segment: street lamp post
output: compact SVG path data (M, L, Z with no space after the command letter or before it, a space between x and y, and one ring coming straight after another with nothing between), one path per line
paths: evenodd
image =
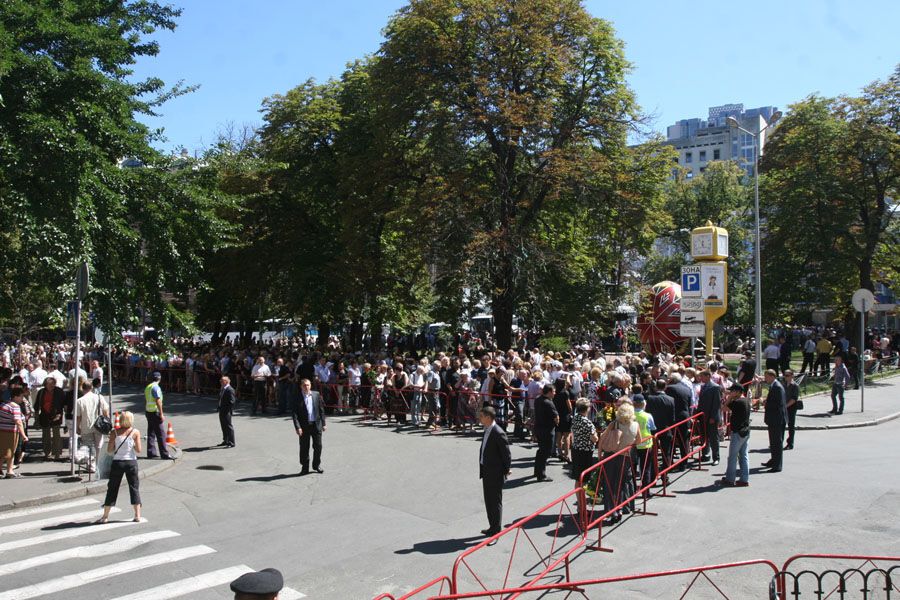
M780 111L775 111L765 126L760 128L754 133L740 126L739 122L734 116L727 117L726 121L729 127L743 132L753 137L754 141L754 161L753 165L754 177L754 208L755 230L754 239L755 283L755 348L756 370L758 375L762 370L762 315L761 272L761 244L759 198L759 176L758 167L760 151L760 137L764 131L775 124L782 114Z

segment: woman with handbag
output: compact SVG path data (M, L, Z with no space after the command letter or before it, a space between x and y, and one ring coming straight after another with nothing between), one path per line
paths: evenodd
M107 523L111 508L116 504L119 488L121 484L122 476L126 477L128 483L131 503L134 511L133 522L139 522L141 518L141 503L139 491L139 478L137 457L142 451L141 432L133 427L133 415L130 411L126 411L120 415L120 427L115 430L115 436L110 436L107 449L113 456L107 492L103 507L103 515L96 523Z
M633 406L628 402L622 402L616 410L616 418L604 431L600 438L599 445L605 459L611 457L602 468L602 482L606 517L604 524L608 525L618 523L622 516L622 510L619 506L623 499L631 496L634 485L631 453L618 454L621 450L634 446L638 441L639 428L635 419Z

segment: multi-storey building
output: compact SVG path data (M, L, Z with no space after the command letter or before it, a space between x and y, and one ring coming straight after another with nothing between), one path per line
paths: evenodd
M667 128L667 144L672 146L678 151L678 165L686 170L686 177L692 177L705 171L707 165L712 161L727 160L737 161L751 175L753 168L754 140L752 136L728 125L726 121L727 117L734 117L744 129L753 132L760 132L760 154L764 152L767 125L777 109L771 106L744 110L743 104L728 104L709 108L707 119L694 118L681 120Z

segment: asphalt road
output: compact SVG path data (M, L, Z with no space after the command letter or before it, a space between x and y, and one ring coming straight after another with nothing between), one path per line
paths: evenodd
M236 416L237 449L212 448L221 439L213 400L171 397L167 406L185 456L176 467L142 482L145 523L131 524L126 488L119 495L121 525L77 528L98 512L99 496L81 505L47 505L37 514L0 513L0 600L34 597L71 600L117 598L231 598L226 581L246 568L278 567L284 574L291 598L368 599L381 592L404 592L436 576L449 573L457 554L481 540L479 531L487 526L477 474L477 454L481 436L433 435L362 423L355 417L332 418L325 436L324 473L299 477L298 440L287 417ZM780 474L753 474L748 489L721 489L712 484L724 473L724 464L707 472L688 472L673 485L677 497L654 499L648 507L658 516L634 516L603 536L615 553L586 551L572 563L573 577L593 577L766 557L779 562L798 552L900 554L900 480L895 459L900 449L900 420L864 429L800 432ZM513 448L513 473L505 494L505 524L530 513L573 487L555 460L549 471L555 481L540 484L531 479L533 446L516 443ZM633 585L617 597L673 597L668 583ZM482 557L498 574L506 569L510 547L501 543ZM751 467L766 461L764 432L751 433ZM513 572L509 580L515 584L525 579ZM750 586L750 579L733 578L737 584ZM542 524L553 529L552 517Z

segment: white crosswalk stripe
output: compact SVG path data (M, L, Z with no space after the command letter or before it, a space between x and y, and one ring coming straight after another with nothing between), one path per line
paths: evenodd
M90 498L83 498L81 499L65 502L11 510L0 512L0 520L5 520L49 512L53 512L75 507L81 507L91 505L98 505L100 501Z
M178 562L194 557L215 553L214 549L204 545L198 545L163 552L108 565L95 569L44 581L36 584L0 593L0 600L25 600L68 590L106 579L152 567Z
M0 591L0 600L28 600L84 587L85 591L75 592L77 597L87 597L99 588L91 585L125 574L177 564L177 568L192 575L144 590L131 592L119 597L118 600L165 600L171 598L190 598L203 591L216 589L230 598L227 585L238 577L256 569L244 564L212 570L191 566L190 559L215 554L216 550L205 545L163 548L181 535L176 531L146 531L146 519L139 524L126 520L97 524L93 522L100 514L98 501L88 498L0 513L0 520L7 522L0 529ZM116 559L120 561L85 571L77 559ZM280 600L300 600L307 595L286 586L279 594ZM153 542L161 542L166 545L143 550L154 554L142 555L141 546ZM124 527L140 527L144 530L120 538ZM71 539L79 546L69 548L56 544ZM46 578L49 569L63 576ZM94 510L87 512L78 510L94 506ZM20 588L8 589L13 581ZM162 572L157 571L152 577L158 578ZM114 506L111 512L122 512ZM116 532L104 537L106 531Z
M70 522L87 521L99 518L99 510L63 515L42 519L24 522L13 525L9 525L0 527L0 537L4 537L11 534L41 529L45 527L58 525L64 523ZM122 510L112 506L111 512L118 512Z
M0 553L12 550L20 549L77 537L81 537L109 530L130 526L135 526L138 524L129 520L127 521L111 521L106 524L94 524L66 529L43 534L39 536L13 540L12 541L0 543Z
M246 565L240 565L233 567L227 568L184 579L153 588L119 597L115 600L166 600L179 597L229 583L238 577L254 570ZM307 596L290 588L283 588L279 595L279 600L298 600Z
M180 536L174 531L159 531L141 534L133 536L115 539L109 542L85 546L81 546L37 556L32 558L8 563L0 564L0 576L19 572L27 569L50 564L73 558L92 558L119 554L133 549L152 541Z

